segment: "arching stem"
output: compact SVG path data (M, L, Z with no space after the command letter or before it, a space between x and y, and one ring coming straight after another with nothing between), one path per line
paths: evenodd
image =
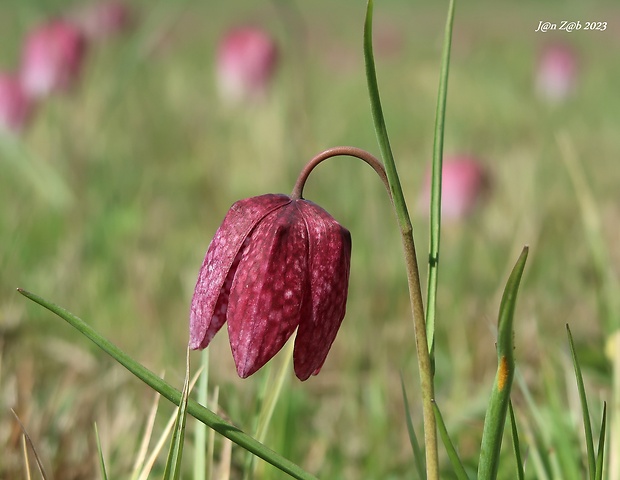
M358 158L364 161L372 167L381 179L391 199L392 197L391 192L385 170L381 161L368 152L359 148L348 146L339 146L328 149L322 152L311 159L301 172L297 180L291 195L291 199L298 199L303 198L303 189L308 176L315 167L326 159L337 156L350 156Z

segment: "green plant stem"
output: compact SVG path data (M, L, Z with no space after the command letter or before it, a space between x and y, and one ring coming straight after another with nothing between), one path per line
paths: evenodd
M390 145L381 105L373 53L372 36L373 0L368 0L364 32L364 52L367 81L373 121L389 184L390 193L397 218L403 244L410 300L412 310L417 358L419 370L423 409L423 415L427 476L427 480L435 480L439 479L437 432L436 422L433 405L434 389L432 368L427 339L423 299L421 290L418 265L412 226Z

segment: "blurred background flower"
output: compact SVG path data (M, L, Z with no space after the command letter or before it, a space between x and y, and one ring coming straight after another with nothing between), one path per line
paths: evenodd
M21 132L26 126L31 116L33 103L23 90L18 76L12 73L0 73L0 131L4 132L17 133Z
M217 49L217 83L220 95L223 100L232 103L238 103L249 100L256 100L265 96L275 73L278 61L278 48L270 34L261 29L254 27L238 27L230 30L222 38Z
M135 23L135 12L126 3L116 0L105 0L78 6L79 7L71 13L71 18L89 40L105 40L117 36L130 30Z
M55 92L69 90L76 82L80 74L86 50L86 40L80 29L75 25L65 20L59 19L53 19L37 26L30 33L24 42L21 60L21 79L24 90L29 95L36 98L43 97Z
M544 47L540 53L536 69L536 78L535 78L537 93L543 99L552 103L560 102L570 96L574 91L576 86L578 73L578 61L577 54L571 46L561 43L556 43Z

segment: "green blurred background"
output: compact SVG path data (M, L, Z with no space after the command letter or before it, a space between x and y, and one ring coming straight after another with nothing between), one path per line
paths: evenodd
M131 355L177 386L182 384L190 298L206 248L230 205L238 199L268 193L289 193L300 168L315 154L333 145L354 145L378 154L367 97L362 51L363 1L263 2L134 1L138 24L131 33L90 49L78 89L40 105L30 129L18 140L3 139L0 154L0 446L0 478L21 478L24 470L18 428L8 408L18 411L54 478L95 478L94 421L98 423L112 478L128 478L153 394L58 319L15 293L18 286L37 293L74 312ZM568 356L563 324L569 322L586 356L594 401L609 397L610 367L604 353L611 315L603 297L609 281L595 263L579 202L558 142L558 134L583 167L602 226L595 236L612 271L620 268L620 94L620 9L615 2L474 2L457 4L449 87L445 152L477 155L492 174L493 187L483 206L466 221L444 225L438 298L437 397L467 464L475 464L485 404L493 379L495 322L503 283L523 244L531 247L516 317L516 354L521 374L542 406L556 412L571 389L563 383ZM303 384L290 377L266 443L322 478L403 478L414 474L400 390L403 374L417 428L421 423L412 325L399 236L389 202L371 169L356 160L341 158L320 165L306 185L305 196L326 209L353 233L353 257L347 316L320 375ZM375 7L375 53L384 111L405 194L412 214L419 259L424 262L428 245L427 218L416 206L431 153L441 46L447 6L444 2L377 1ZM282 62L268 99L258 106L230 108L218 101L213 64L218 38L231 26L248 23L266 28L278 39ZM258 393L268 371L246 380L237 379L224 328L211 346L211 383L219 385L221 409L241 428L252 431ZM539 49L551 42L567 43L577 51L580 66L576 94L559 105L550 105L535 95L534 72ZM62 14L77 2L3 0L0 6L0 69L16 67L21 41L30 28L49 16ZM606 21L607 31L534 33L540 20ZM284 478L266 467L257 478ZM232 465L242 465L243 455L235 450Z

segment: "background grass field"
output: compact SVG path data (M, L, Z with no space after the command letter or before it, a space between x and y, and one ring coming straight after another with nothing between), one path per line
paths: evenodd
M95 478L97 466L93 422L97 422L111 478L128 478L154 394L62 322L15 293L16 286L38 293L74 312L131 355L175 385L182 385L190 299L204 252L229 206L237 199L269 192L289 194L299 170L315 153L334 145L351 144L378 154L367 97L362 54L362 28L365 4L361 1L265 2L187 2L135 2L140 22L131 34L91 49L78 89L42 105L31 128L21 139L0 141L0 460L0 478L26 478L19 429L8 408L14 408L26 426L48 471L57 479ZM564 326L568 321L579 344L594 413L611 397L612 370L605 352L614 313L602 293L613 283L607 273L620 270L620 10L614 2L525 2L509 5L482 1L457 4L448 102L445 151L478 155L493 175L493 189L484 206L466 222L444 225L437 326L437 399L466 463L475 466L487 399L495 369L494 335L499 298L509 271L524 243L531 248L516 315L516 352L520 375L539 407L531 409L518 385L513 399L526 437L575 456L551 460L570 470L581 454L579 413ZM414 472L400 388L403 374L417 428L422 424L412 327L400 242L389 202L370 167L344 157L319 166L308 182L304 195L325 208L353 233L353 257L347 316L321 374L302 384L290 374L266 440L266 444L323 478L411 478ZM375 5L375 47L382 100L403 187L412 212L419 259L424 262L428 235L426 215L415 208L430 158L443 26L447 7L443 2L391 1ZM214 81L214 52L219 36L231 25L250 22L269 29L281 46L281 67L267 103L250 108L226 109L217 99ZM271 367L244 381L237 378L224 329L210 346L211 385L219 385L221 412L246 431L254 429L258 399ZM562 105L550 106L536 97L532 77L539 48L552 41L569 42L579 53L581 66L577 93ZM48 16L64 12L72 2L4 0L0 5L0 66L6 70L17 64L20 42L29 28ZM602 227L590 237L564 157L577 157L593 196ZM534 33L539 20L607 21L607 31ZM502 478L512 478L513 461L506 441ZM261 464L256 478L284 478L283 474ZM233 479L244 463L243 451L233 449ZM162 404L155 436L173 409ZM605 273L594 260L593 251L604 255ZM579 469L562 478L583 478Z

